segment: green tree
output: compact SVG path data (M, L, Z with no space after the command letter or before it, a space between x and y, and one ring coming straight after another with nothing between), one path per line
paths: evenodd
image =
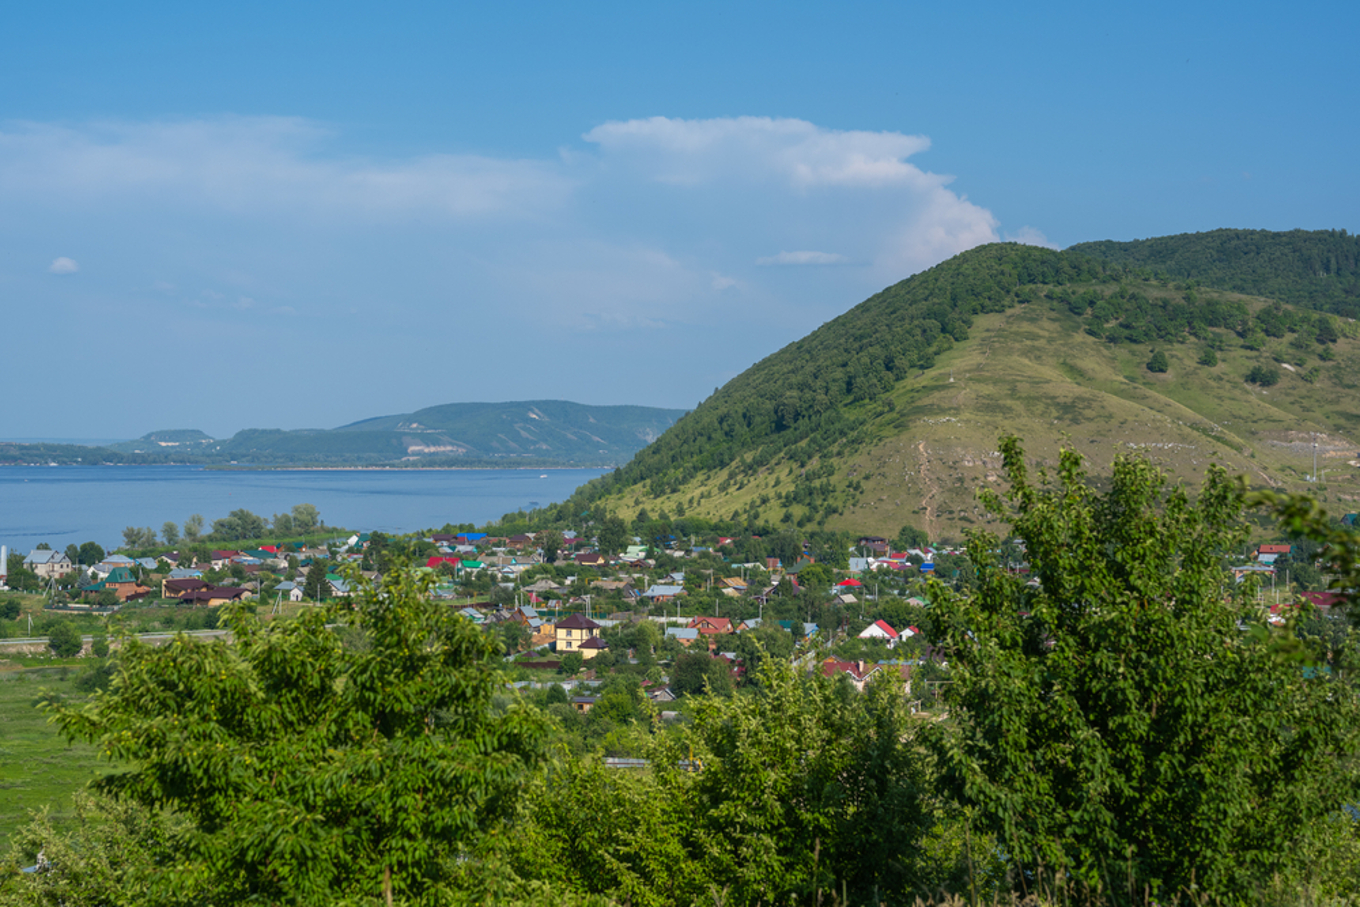
M921 882L921 840L933 822L925 807L926 789L922 758L913 752L902 689L894 683L872 684L864 694L821 675L797 672L789 662L766 661L758 691L746 696L695 698L692 724L675 734L658 738L650 760L669 800L685 813L676 819L686 829L691 861L703 865L726 904L811 904L821 899L816 893L846 890L848 904L877 904L887 900L910 903L909 895ZM703 768L690 773L691 759Z
M618 554L624 550L629 543L628 527L621 517L611 515L604 518L597 534L597 543L600 552L606 555Z
M573 676L581 670L584 664L584 658L580 652L574 651L568 653L561 658L558 670L559 672L568 676Z
M239 606L228 614L233 643L206 645L181 636L162 648L124 638L115 685L88 705L52 705L56 721L68 738L90 741L122 765L103 785L146 806L167 806L193 822L196 832L173 864L161 868L167 891L186 885L210 885L215 903L310 903L435 898L457 871L456 853L475 844L484 828L510 813L523 782L543 755L546 727L536 712L513 704L505 712L493 707L499 646L450 609L429 600L429 579L406 567L388 574L378 588L353 574L354 603L305 612L293 620L266 624Z
M1320 829L1358 794L1348 763L1356 751L1357 697L1337 674L1303 670L1309 656L1291 634L1258 623L1258 613L1223 566L1223 557L1246 539L1241 485L1212 466L1196 502L1143 459L1121 458L1114 463L1111 490L1102 496L1091 490L1078 453L1063 450L1056 475L1030 479L1017 438L1000 442L1010 486L1008 504L993 493L983 495L988 509L1009 519L1014 533L1026 540L1032 574L1025 578L998 568L994 535L974 531L967 549L979 572L977 594L966 598L937 585L932 589L937 644L947 652L950 677L946 699L957 731L940 728L934 741L947 788L992 830L1024 879L1045 869L1117 899L1178 896L1192 885L1209 895L1230 896L1300 873Z
M671 691L680 696L696 696L709 692L721 696L731 694L733 685L726 662L711 657L705 649L701 652L686 651L677 658L671 674Z
M1275 386L1281 380L1280 370L1270 365L1255 365L1247 374L1245 380L1250 383L1265 387Z
M263 537L269 531L265 519L245 508L230 511L229 516L213 521L212 535L219 540L228 541L255 539Z
M191 543L198 541L202 535L205 522L202 514L193 514L183 523L183 536L185 540Z
M292 508L291 514L293 531L304 534L319 528L322 524L318 509L312 504L303 503L296 505Z
M76 627L68 621L58 621L49 628L48 645L55 656L62 658L74 657L80 653L83 647L81 635Z
M1147 370L1154 373L1164 373L1168 371L1169 367L1169 362L1164 350L1158 349L1153 351L1150 359L1146 365Z
M165 866L175 864L192 835L192 827L183 818L104 794L83 790L73 793L74 816L61 822L45 808L10 836L9 866L29 865L41 851L47 863L44 872L12 873L0 889L0 905L66 905L70 907L100 907L104 905L159 904L174 907L203 903L205 892L195 885L171 894L157 883Z
M102 658L109 656L110 648L107 635L101 631L93 636L91 652L95 657Z
M1206 346L1202 350L1198 360L1199 364L1208 367L1213 367L1218 365L1219 360L1216 351L1210 346Z
M15 620L21 615L21 603L16 599L11 598L0 602L0 619L9 620Z
M178 525L173 521L167 521L163 523L161 534L165 544L172 547L178 544L180 534Z
M123 529L124 550L134 551L156 546L156 533L151 527L136 527L130 526Z
M326 578L328 566L326 561L315 558L309 566L304 580L303 591L304 597L315 602L319 602L330 595L330 587Z
M929 544L929 540L925 531L909 524L905 524L894 539L892 543L896 551L904 551L910 548L919 548Z
M543 560L547 563L555 563L564 544L564 538L561 532L554 530L545 530L537 534L536 541L543 553Z

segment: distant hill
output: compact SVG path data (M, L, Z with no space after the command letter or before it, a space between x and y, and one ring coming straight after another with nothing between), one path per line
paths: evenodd
M1218 462L1258 484L1319 490L1335 509L1354 509L1360 497L1360 341L1354 324L1331 315L1208 286L1205 277L1153 278L1083 253L996 243L969 251L883 291L737 376L621 469L588 485L544 517L569 519L585 510L733 518L774 527L822 526L891 536L907 523L926 530L933 538L956 538L983 518L975 492L999 482L998 435L1018 433L1033 456L1052 462L1061 443L1073 444L1099 473L1120 453L1142 451L1191 484L1198 484L1208 462ZM1319 469L1326 467L1326 489L1310 483L1314 432L1319 441ZM1247 269L1265 284L1273 278L1253 262ZM1225 268L1214 279L1226 283L1237 278Z
M492 465L499 464L596 466L623 463L670 427L685 411L637 406L591 406L564 401L531 401L500 403L457 403L427 408L414 413L371 418L334 429L245 429L222 441L195 430L153 431L140 439L110 446L119 454L145 460L250 465Z
M1260 296L1352 318L1360 317L1360 235L1349 234L1344 230L1271 232L1262 230L1221 229L1212 231L1124 242L1106 241L1074 244L1069 251L1090 255L1115 264L1151 270L1173 278L1191 278L1204 285Z

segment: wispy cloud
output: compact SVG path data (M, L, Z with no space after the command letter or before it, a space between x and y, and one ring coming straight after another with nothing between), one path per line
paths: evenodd
M757 258L755 264L763 266L802 265L831 265L848 263L849 259L841 254L816 251L782 251L776 255Z
M65 275L76 273L79 269L78 263L69 257L58 257L52 261L48 268L49 273L57 275Z
M375 216L437 214L455 217L535 214L563 203L573 183L556 163L466 155L434 154L394 161L379 161L327 153L336 136L317 124L291 117L223 117L211 119L164 123L103 122L80 129L33 123L11 125L0 132L0 193L33 194L85 202L199 204L238 214L303 214Z

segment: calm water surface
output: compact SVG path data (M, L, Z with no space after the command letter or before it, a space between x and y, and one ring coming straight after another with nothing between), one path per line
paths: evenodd
M181 524L192 514L202 514L209 529L212 521L240 507L269 518L300 503L314 504L327 524L363 531L406 532L468 522L480 525L510 512L565 500L579 485L608 471L599 469L497 470L336 470L218 471L186 466L75 466L67 467L0 467L0 543L24 554L41 541L58 550L92 539L108 549L120 544L125 526L151 526L159 534L165 521Z

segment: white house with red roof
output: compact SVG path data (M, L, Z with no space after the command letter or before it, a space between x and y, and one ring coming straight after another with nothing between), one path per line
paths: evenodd
M863 639L887 639L891 647L900 638L900 634L883 620L879 619L864 629L857 637Z

